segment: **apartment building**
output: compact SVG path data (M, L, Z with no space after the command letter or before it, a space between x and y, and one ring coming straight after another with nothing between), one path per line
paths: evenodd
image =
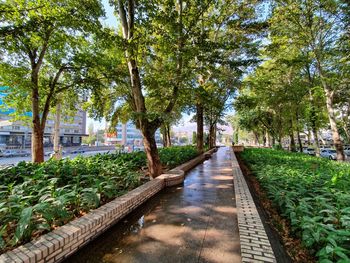
M130 121L125 124L119 123L116 127L116 132L114 133L106 133L105 136L105 143L109 145L133 145L137 147L142 147L143 145L143 138L141 133L132 122L131 123ZM157 130L155 135L157 143L161 143L161 138L159 130Z
M14 112L13 108L8 110L0 110L0 146L3 148L27 148L31 147L31 138L32 130L29 123L18 121L12 121L10 114ZM86 111L78 110L74 117L61 116L60 133L60 143L64 146L76 146L81 145L82 137L86 135ZM46 123L44 138L44 147L48 147L53 145L54 121L54 116L50 115ZM1 97L0 95L0 104L2 104ZM30 112L27 116L31 116Z

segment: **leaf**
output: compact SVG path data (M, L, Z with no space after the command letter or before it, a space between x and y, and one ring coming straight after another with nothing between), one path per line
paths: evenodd
M27 207L22 210L19 222L18 221L17 226L15 232L13 241L16 244L23 238L27 229L30 224L31 219L33 210L33 207Z
M345 260L348 260L348 263L350 259L345 253L338 249L335 249L334 252L336 255Z

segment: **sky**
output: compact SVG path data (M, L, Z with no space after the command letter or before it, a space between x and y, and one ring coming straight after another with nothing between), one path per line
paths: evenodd
M114 15L114 8L109 5L109 1L107 0L102 0L102 2L104 6L106 14L106 18L104 22L107 24L105 25L116 27L117 23L117 20L115 16Z

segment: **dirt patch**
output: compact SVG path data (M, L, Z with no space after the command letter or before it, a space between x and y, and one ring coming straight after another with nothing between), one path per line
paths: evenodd
M289 221L280 216L278 209L274 206L267 196L267 194L261 186L257 179L250 170L248 165L246 165L238 152L236 156L243 174L245 178L263 223L278 262L316 262L316 259L309 254L307 249L302 246L300 239L292 236L291 229Z

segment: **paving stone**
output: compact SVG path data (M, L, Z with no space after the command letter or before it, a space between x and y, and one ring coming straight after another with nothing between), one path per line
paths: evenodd
M238 223L242 252L242 262L273 262L277 262L275 257L263 225L244 177L240 168L235 154L231 151L232 164L236 197L236 201L238 217ZM254 260L250 261L252 257ZM265 254L269 257L264 256Z

